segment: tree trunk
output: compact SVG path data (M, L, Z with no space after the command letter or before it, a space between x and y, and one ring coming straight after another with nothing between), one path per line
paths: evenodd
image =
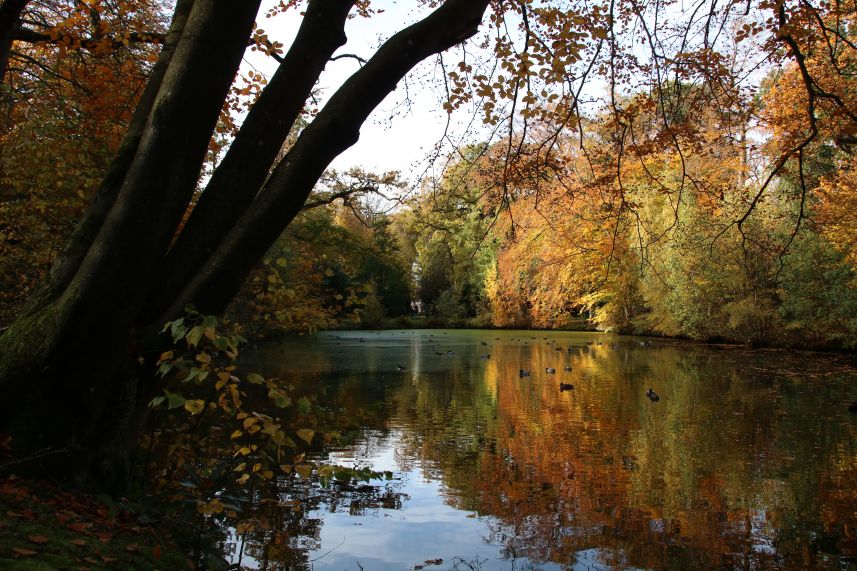
M58 297L66 288L81 264L113 205L134 158L157 95L184 29L193 4L195 0L178 0L167 36L158 59L149 76L147 84L136 107L130 123L118 150L109 167L84 217L77 225L64 250L63 254L51 270L47 280L29 300L23 311L28 314L44 307Z
M380 102L395 89L398 82L420 61L460 43L476 33L489 0L448 0L444 4L423 20L401 31L386 41L369 62L345 82L301 135L294 146L274 170L257 197L244 214L221 240L218 248L208 259L202 269L189 280L185 288L173 301L172 305L155 323L161 322L176 315L188 304L192 304L205 313L221 313L240 288L245 278L300 210L324 170L336 156L357 142L361 125Z
M320 75L335 50L346 42L344 27L347 16L356 0L311 0L293 44L283 61L246 117L237 136L206 186L188 221L163 265L163 281L145 310L159 316L201 267L215 249L224 229L232 227L254 199Z
M149 114L134 157L112 207L67 286L55 300L15 321L0 341L0 391L20 397L4 399L0 405L0 432L13 435L13 449L23 454L48 450L56 453L47 464L53 476L76 480L95 479L101 487L120 488L127 474L131 415L136 403L137 381L131 370L134 354L133 324L140 304L153 279L155 269L193 192L210 136L246 45L258 7L258 0L223 3L216 0L196 0Z
M20 21L20 17L29 0L4 0L2 5L0 5L0 85L3 81L8 67L9 58L13 41L13 33Z
M208 314L222 311L260 258L299 211L323 171L338 154L358 140L360 125L415 64L474 35L490 0L447 0L424 20L396 34L338 90L315 120L305 129L288 155L271 171L273 161L323 67L343 39L344 21L355 0L310 0L300 33L205 190L194 214L170 252L178 226L192 198L211 134L250 36L259 1L180 0L166 47L119 155L109 171L98 198L63 259L53 271L51 286L0 339L0 388L7 397L0 404L0 432L13 435L12 447L18 455L46 454L39 463L59 478L120 490L125 479L136 426L134 419L157 387L151 364L165 342L155 334L164 321L177 317L190 302Z

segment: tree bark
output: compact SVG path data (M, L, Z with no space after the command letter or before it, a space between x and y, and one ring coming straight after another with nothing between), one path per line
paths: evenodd
M190 278L199 271L221 239L224 228L231 228L256 196L282 146L326 64L336 49L346 42L344 27L349 12L356 0L311 0L291 48L245 119L237 136L206 186L188 221L162 266L162 279L144 313L160 315L180 292Z

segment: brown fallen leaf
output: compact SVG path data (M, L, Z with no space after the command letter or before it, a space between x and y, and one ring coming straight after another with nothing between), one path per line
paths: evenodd
M104 563L109 564L117 561L118 559L114 557L110 557L105 555L100 555L101 558Z
M37 544L44 544L48 542L48 538L46 536L42 535L30 535L26 538L31 542Z
M35 517L34 513L30 510L22 510L21 512L7 511L6 514L10 517L18 518L22 519L33 520Z
M67 527L72 530L81 533L87 533L88 529L94 524L87 522L79 522L81 523L68 524Z
M129 552L135 552L139 551L140 547L140 545L136 543L132 543L125 546L125 550Z
M96 533L96 535L102 543L106 544L110 542L112 538L112 534L108 533L102 533Z
M14 547L12 549L14 553L20 556L32 556L37 554L38 552L30 549Z
M162 553L160 545L156 545L153 549L152 554L155 559L158 560L161 558Z
M88 563L94 564L98 564L98 562L96 559L89 557L84 557L83 560L84 561Z
M73 539L69 541L71 543L78 546L85 546L87 543L87 541L83 539Z

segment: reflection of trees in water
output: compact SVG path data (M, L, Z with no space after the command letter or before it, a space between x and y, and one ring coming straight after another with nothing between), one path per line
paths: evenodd
M590 346L557 353L552 346L495 347L482 384L452 370L449 384L431 382L402 388L398 399L400 414L410 412L414 430L403 440L407 454L421 459L444 484L451 505L497 517L489 537L505 545L509 557L525 555L535 560L574 561L575 554L599 546L599 557L626 559L635 565L657 568L683 561L689 566L837 566L837 553L854 554L854 513L845 499L855 497L854 467L842 468L843 458L854 458L854 439L843 419L830 418L842 382L806 386L807 379L836 370L835 364L785 356L670 347ZM560 394L553 380L517 378L523 352L534 372L568 362L573 372L562 380L575 383L573 394ZM649 386L664 398L656 405L643 396Z
M326 406L336 417L330 425L355 438L346 448L353 458L370 457L395 442L395 459L402 469L421 467L426 476L441 481L447 503L488 516L488 540L502 544L506 557L623 567L788 567L838 568L846 556L855 556L853 497L857 497L857 442L854 424L843 417L844 375L855 376L833 360L674 346L667 344L640 346L634 341L557 349L544 341L530 340L528 344L494 344L491 360L479 362L477 352L459 348L457 366L383 378L367 373L337 374L326 380ZM335 496L326 506L358 513L383 507L401 508L401 495L377 487L373 493ZM317 526L291 514L290 549L301 550L297 537L318 538ZM549 366L561 371L567 364L573 371L550 376L536 374ZM644 397L650 386L663 398L656 404ZM573 382L575 390L559 393L557 382ZM531 379L517 376L522 365L534 371ZM471 359L480 366L461 365ZM266 535L258 545L271 543Z
M346 513L356 516L370 515L383 509L400 510L408 496L400 491L401 483L395 481L380 483L375 479L369 482L333 480L324 484L317 476L308 479L284 475L267 482L265 487L256 490L247 514L257 525L242 538L233 537L231 543L224 545L224 552L237 554L243 548L243 555L256 561L262 569L283 569L310 568L309 552L320 549L320 540L323 517L310 517L310 512Z

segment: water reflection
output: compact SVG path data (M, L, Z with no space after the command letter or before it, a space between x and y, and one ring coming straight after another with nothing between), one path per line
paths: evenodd
M855 399L857 374L845 358L709 348L592 334L474 331L330 332L261 348L246 366L289 381L304 391L323 392L318 401L331 413L346 442L329 451L330 460L343 465L366 465L395 474L392 481L377 480L362 489L320 493L317 486L274 483L268 495L290 508L288 524L248 542L259 567L310 566L314 569L451 569L803 568L836 569L857 567L857 425L846 404ZM645 396L649 387L661 397L656 403ZM572 383L575 389L559 391L560 383Z

